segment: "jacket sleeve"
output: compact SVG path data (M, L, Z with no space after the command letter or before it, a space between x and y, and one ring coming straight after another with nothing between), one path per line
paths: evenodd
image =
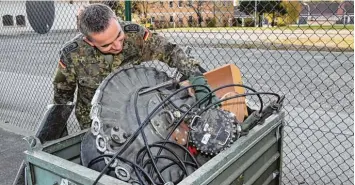
M170 42L165 38L157 34L152 34L150 30L144 28L143 37L143 49L142 53L144 61L151 60L158 60L167 64L171 67L177 68L180 73L188 77L195 76L201 76L202 74L199 69L199 61L188 55L181 47L174 43Z
M54 96L53 100L55 104L65 104L73 101L76 88L76 76L73 65L72 66L71 60L67 57L61 52L61 56L57 67L55 73L53 81L54 95Z

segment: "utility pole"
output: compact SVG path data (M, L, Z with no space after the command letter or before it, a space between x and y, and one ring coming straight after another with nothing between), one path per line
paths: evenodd
M257 22L256 24L257 18L257 0L255 0L255 4L254 15L254 26L257 27Z
M132 21L131 16L131 1L130 0L126 0L125 3L125 21Z

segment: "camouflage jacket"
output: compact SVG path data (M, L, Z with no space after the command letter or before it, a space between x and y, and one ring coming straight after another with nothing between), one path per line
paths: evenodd
M197 66L198 62L192 58L188 57L181 47L169 42L165 38L151 32L140 25L128 22L120 22L121 26L125 33L125 38L122 52L112 56L114 60L107 60L107 57L96 48L91 46L83 40L83 35L80 34L64 45L60 52L60 58L53 82L54 88L54 103L59 104L65 104L73 101L76 88L77 86L77 96L75 113L82 129L90 127L91 123L90 115L91 101L95 92L99 85L107 75L119 67L124 64L139 64L145 61L158 60L167 64L171 67L177 68L182 75L193 76L200 73Z

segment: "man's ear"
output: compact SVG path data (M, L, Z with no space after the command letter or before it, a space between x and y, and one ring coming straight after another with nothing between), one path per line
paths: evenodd
M83 40L89 44L90 45L94 47L94 45L92 41L91 42L89 38L88 40L88 38L84 36L83 39Z

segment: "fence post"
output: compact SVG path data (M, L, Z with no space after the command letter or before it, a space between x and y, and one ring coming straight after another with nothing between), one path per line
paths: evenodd
M132 21L131 16L131 1L130 0L126 0L125 3L125 21Z

